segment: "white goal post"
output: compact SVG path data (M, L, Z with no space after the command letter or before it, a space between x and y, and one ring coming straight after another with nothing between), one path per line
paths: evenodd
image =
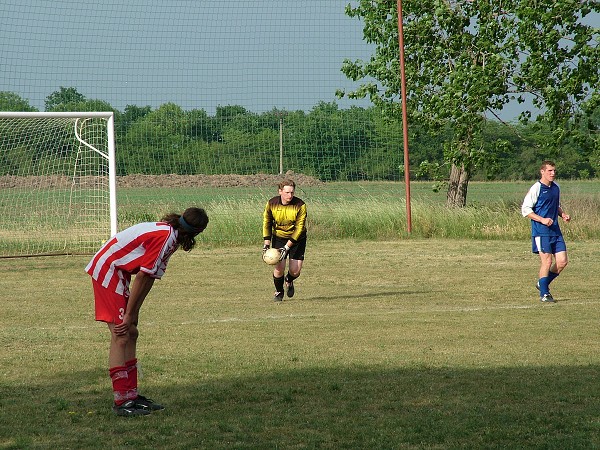
M101 243L117 232L116 177L114 119L114 112L0 112L0 258L65 254L90 254L97 250Z

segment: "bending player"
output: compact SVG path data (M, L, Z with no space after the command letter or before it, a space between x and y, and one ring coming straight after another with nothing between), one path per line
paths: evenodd
M137 388L137 369L136 346L138 335L138 321L139 311L155 280L162 277L172 254L180 247L189 252L196 244L195 237L205 229L208 223L208 217L205 211L199 208L187 208L182 215L170 213L159 222L140 223L118 233L103 245L86 267L86 271L92 278L95 301L95 320L106 322L111 334L109 353L109 374L112 381L114 398L113 411L120 416L131 416L146 415L155 410L165 409L163 406L139 394ZM135 279L130 289L131 276L135 274Z

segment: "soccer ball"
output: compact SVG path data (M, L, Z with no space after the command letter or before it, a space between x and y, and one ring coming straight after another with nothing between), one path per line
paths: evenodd
M274 265L278 263L280 259L280 251L274 248L269 248L264 252L262 257L264 262L269 265Z

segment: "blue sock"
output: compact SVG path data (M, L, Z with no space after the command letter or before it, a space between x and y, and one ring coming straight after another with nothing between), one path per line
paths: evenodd
M541 297L546 294L549 294L549 277L544 277L539 279L540 294L540 298Z
M548 285L550 285L550 284L555 278L559 276L559 273L557 273L550 271L548 275Z

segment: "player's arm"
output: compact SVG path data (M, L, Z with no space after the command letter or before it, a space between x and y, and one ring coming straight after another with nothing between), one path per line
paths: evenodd
M293 245L306 231L306 223L307 213L306 204L302 204L298 210L296 217L294 231L290 238L287 244L291 243Z
M123 322L115 326L114 330L116 335L122 335L127 333L129 328L132 324L137 326L139 311L146 297L154 284L155 278L140 270L136 275L130 292L130 296L127 302L126 310L123 318Z
M272 236L272 232L273 216L269 202L267 202L263 214L263 225L262 229L264 244L263 249L265 245L266 246L270 246Z
M536 183L535 185L531 187L524 199L523 204L522 202L521 212L523 216L540 223L546 226L552 225L553 221L551 218L545 218L540 216L534 212L534 208L536 204L539 197L540 187L540 183Z
M534 208L537 202L539 195L539 182L530 188L525 197L522 204L521 208L521 212L523 217L527 217L533 220L529 215L534 212Z
M569 222L571 219L570 215L566 214L562 208L562 207L559 206L558 211L558 216L562 218L565 222Z
M550 218L545 218L540 216L533 212L532 212L525 217L527 217L548 227L552 225L554 221Z

